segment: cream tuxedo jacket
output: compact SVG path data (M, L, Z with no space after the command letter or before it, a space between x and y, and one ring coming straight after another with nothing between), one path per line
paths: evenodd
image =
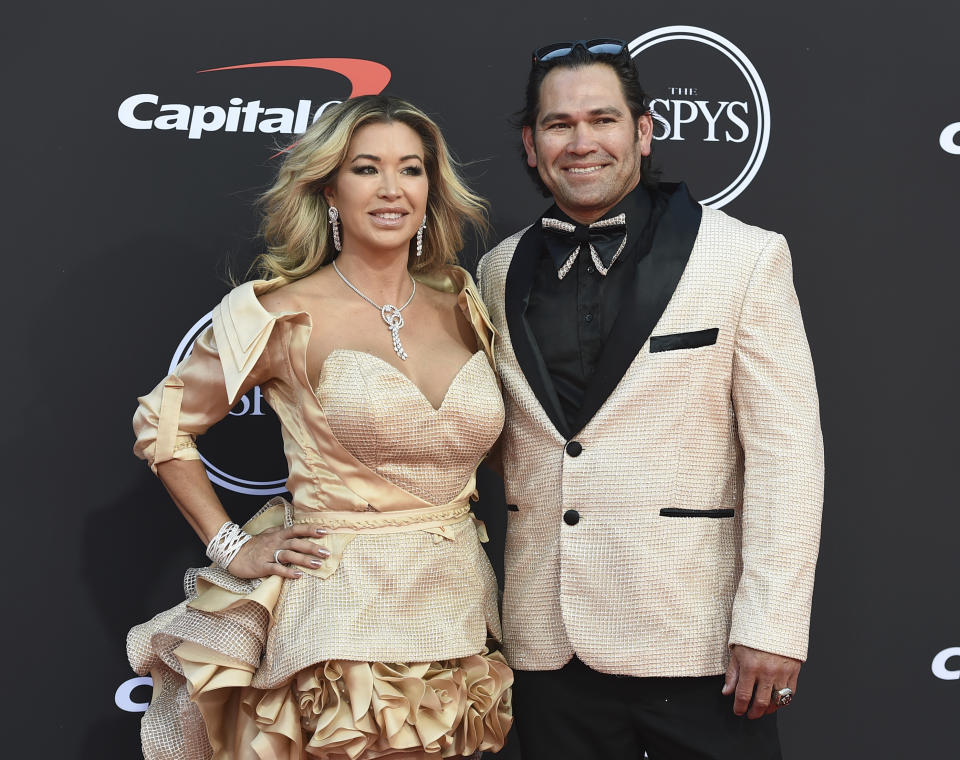
M523 313L540 248L537 228L516 233L484 256L478 268L481 293L501 338L494 349L506 402L506 423L501 442L508 514L503 615L506 653L512 667L528 670L559 669L575 654L596 671L637 676L702 676L724 672L734 642L799 659L806 658L812 588L818 548L823 482L823 452L813 368L793 284L790 257L785 239L693 202L682 185L673 194L657 228L651 252L635 262L633 297L617 318L584 401L583 419L567 421Z

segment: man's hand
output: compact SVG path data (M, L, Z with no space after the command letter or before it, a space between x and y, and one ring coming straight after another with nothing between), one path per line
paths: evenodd
M733 645L731 649L731 657L726 673L722 694L727 695L735 692L734 713L754 719L776 711L779 706L772 700L772 692L787 687L796 692L798 675L802 663L798 660L754 649L741 645Z

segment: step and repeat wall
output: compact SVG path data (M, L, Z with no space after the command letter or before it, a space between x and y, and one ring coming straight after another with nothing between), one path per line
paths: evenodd
M936 3L849 7L823 0L788 8L760 2L643 5L615 2L529 4L217 2L61 4L14 11L3 33L6 76L4 206L12 236L6 247L4 472L11 488L6 549L14 598L4 623L9 757L138 758L139 720L152 688L129 670L123 649L127 628L178 602L183 569L206 562L202 547L149 469L131 454L134 402L186 354L233 277L243 278L259 247L255 201L278 169L278 151L327 108L356 94L384 92L409 99L437 118L473 185L492 202L493 237L468 244L461 259L471 269L485 247L531 222L546 204L526 177L510 115L520 108L532 48L552 41L611 36L629 41L657 121L655 157L667 180L683 179L702 202L787 236L818 376L827 456L826 500L810 650L795 703L780 714L785 758L943 758L957 756L960 705L960 511L956 497L958 216L960 209L960 105L956 51L960 6ZM231 515L240 522L285 487L277 420L255 388L200 443L208 472ZM500 570L505 509L497 476L482 470L480 514L491 527L491 558ZM515 742L500 756L520 758Z

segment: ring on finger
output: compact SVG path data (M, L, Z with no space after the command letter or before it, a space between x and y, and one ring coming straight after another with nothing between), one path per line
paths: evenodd
M774 688L772 695L772 699L775 705L779 707L787 706L793 701L794 691L788 687L786 687L778 690Z
M273 558L273 562L277 564L281 564L279 557L280 553L284 550L283 549L279 549L274 552Z

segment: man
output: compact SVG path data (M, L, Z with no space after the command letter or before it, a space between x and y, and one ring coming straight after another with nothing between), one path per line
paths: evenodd
M625 43L611 39L549 45L536 51L521 119L525 162L555 203L541 218L485 255L478 268L481 292L502 338L495 349L508 412L501 447L508 511L504 598L505 652L516 672L515 705L523 760L656 758L780 758L774 710L790 702L806 650L822 500L822 445L812 364L793 285L789 252L783 237L745 224L692 201L684 185L658 184L650 166L653 123Z

